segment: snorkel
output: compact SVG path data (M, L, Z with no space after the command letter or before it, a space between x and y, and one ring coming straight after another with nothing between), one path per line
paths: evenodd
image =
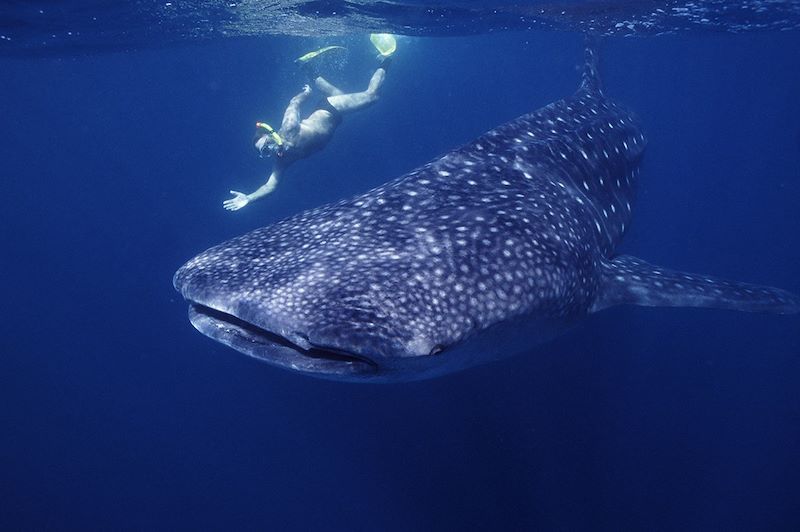
M265 147L269 148L270 151L274 151L278 157L283 156L283 140L276 130L271 126L264 122L257 122L256 125L257 129L261 129L265 130L265 134L271 142L265 142L263 146L258 150L263 157Z

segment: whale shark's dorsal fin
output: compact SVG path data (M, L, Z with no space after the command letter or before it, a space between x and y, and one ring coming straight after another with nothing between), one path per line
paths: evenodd
M585 39L585 43L584 62L582 72L580 90L594 94L601 95L603 94L602 82L599 71L599 38L587 35Z
M793 314L800 312L800 297L780 289L736 282L661 268L630 256L619 256L601 266L602 277L598 297L590 311L595 312L614 305L629 304L644 306L694 307L704 307L742 311Z

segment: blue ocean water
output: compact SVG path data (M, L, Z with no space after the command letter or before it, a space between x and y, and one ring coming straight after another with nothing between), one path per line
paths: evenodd
M250 190L262 183L270 163L257 157L250 143L255 120L277 122L288 98L306 81L291 60L323 44L346 44L350 54L329 76L347 88L363 88L375 63L366 35L186 39L127 49L111 46L37 54L36 47L0 57L0 149L4 194L0 219L4 291L1 336L0 527L13 529L519 530L797 530L800 525L800 356L798 317L687 309L614 308L591 317L567 335L518 357L431 381L392 385L354 385L321 381L268 367L209 340L192 329L170 279L178 265L210 245L325 202L350 196L395 177L507 120L569 94L576 88L583 41L579 33L513 30L465 36L402 37L380 103L345 122L325 151L294 166L275 194L234 214L221 209L229 189ZM634 219L621 250L663 265L800 291L800 68L800 33L767 31L736 34L690 31L671 35L608 39L602 48L606 93L639 113L649 138Z

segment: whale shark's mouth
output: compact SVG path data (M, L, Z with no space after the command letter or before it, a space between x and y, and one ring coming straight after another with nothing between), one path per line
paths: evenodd
M193 326L203 334L240 352L271 364L285 368L331 378L366 377L378 373L378 365L368 358L332 348L311 345L307 348L297 345L286 338L230 314L195 303L190 302L189 319Z

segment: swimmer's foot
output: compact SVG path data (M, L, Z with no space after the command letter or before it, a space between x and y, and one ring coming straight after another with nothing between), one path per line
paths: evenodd
M316 64L313 62L297 62L296 62L307 79L312 83L320 76L319 71L316 67Z
M390 65L392 61L393 55L385 56L379 53L376 57L377 60L379 65L379 68L384 68L382 69L387 70Z

